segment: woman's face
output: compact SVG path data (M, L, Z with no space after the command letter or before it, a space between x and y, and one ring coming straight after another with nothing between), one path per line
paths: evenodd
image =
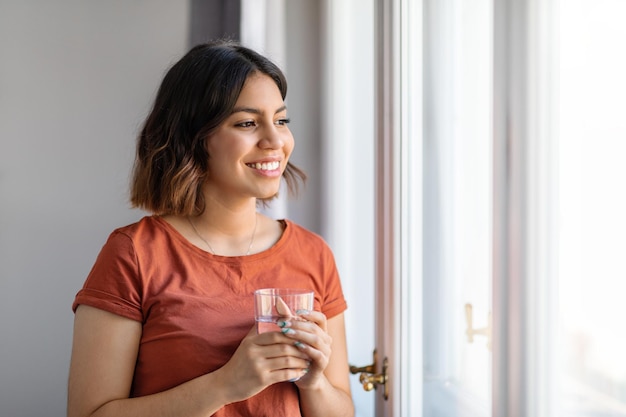
M253 73L246 81L230 116L208 137L207 147L209 155L209 174L205 188L209 193L209 198L234 201L252 198L271 198L278 192L281 178L294 147L294 139L288 127L287 111L278 87L270 77L261 73Z

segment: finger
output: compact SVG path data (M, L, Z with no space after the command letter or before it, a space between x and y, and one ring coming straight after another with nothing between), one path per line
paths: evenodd
M290 309L286 302L280 297L276 297L276 311L282 316L289 317L293 316L293 314Z
M295 347L313 361L316 362L322 361L330 356L331 348L329 344L324 344L312 342L312 343L300 340L295 340L293 343L294 347Z
M293 338L290 334L295 334L295 330L285 327L279 332L269 332L258 335L254 335L252 340L254 344L264 348L271 348L271 350L265 351L277 356L282 354L286 355L291 354L298 353L298 350L293 348ZM300 329L300 333L305 333L305 330ZM310 326L313 326L319 330L317 326L310 324Z
M331 354L331 345L322 343L303 341L304 337L299 337L301 338L293 341L293 346L298 349L301 353L306 355L310 361L314 364L314 368L319 369L325 369Z
M280 332L284 334L293 334L290 329L297 331L301 331L309 333L320 334L325 334L326 332L321 326L316 323L312 321L306 321L295 319L290 319L284 318L277 321L277 324L280 329Z
M318 311L298 310L296 313L298 318L302 319L306 321L312 322L316 324L325 331L327 330L326 328L327 320L326 316L322 313Z
M293 369L300 370L309 368L311 364L311 360L307 357L305 358L301 358L290 356L284 357L277 357L266 360L266 364L269 370L273 371L289 369Z
M290 382L294 382L298 381L309 372L308 368L303 369L284 369L275 371L271 373L271 377L274 382L284 382L286 381Z
M270 359L279 358L295 358L299 360L309 360L308 355L293 342L295 341L286 338L286 343L275 344L266 347L262 354L264 358Z
M296 321L285 321L281 331L283 335L291 339L299 341L313 346L319 349L324 349L324 346L330 346L332 343L332 339L329 334L323 331L320 327L313 323Z

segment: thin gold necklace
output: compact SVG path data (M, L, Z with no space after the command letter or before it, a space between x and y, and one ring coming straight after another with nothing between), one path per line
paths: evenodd
M216 255L215 251L213 249L207 240L201 236L196 227L189 216L186 217L188 221L192 227L196 235L206 244L209 249L211 253L211 254ZM253 245L255 235L257 227L258 220L258 216L255 212L255 223L253 231L246 255L246 256L250 254L252 245Z

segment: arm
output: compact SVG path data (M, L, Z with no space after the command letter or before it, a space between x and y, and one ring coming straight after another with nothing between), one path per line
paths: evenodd
M68 389L68 417L180 416L209 416L226 404L248 398L273 383L288 380L301 375L302 369L306 367L306 355L291 344L284 344L290 340L278 332L258 335L252 328L228 363L216 371L199 377L164 392L137 398L129 398L135 364L142 330L141 323L82 304L75 313L74 337ZM291 365L285 369L285 359Z
M74 334L68 392L68 417L99 416L137 416L186 415L193 416L210 415L224 404L224 396L217 393L212 396L198 395L219 387L212 375L203 376L166 392L145 397L128 399L141 335L141 323L88 306L79 306L75 315Z
M312 312L305 317L309 322L292 321L288 326L294 330L295 334L286 333L289 337L303 343L301 350L308 355L311 361L310 372L296 383L300 392L301 409L304 417L354 417L354 408L352 400L349 379L344 316L341 314L327 321L322 313Z

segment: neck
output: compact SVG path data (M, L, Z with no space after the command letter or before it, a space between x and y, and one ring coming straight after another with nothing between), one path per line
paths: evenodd
M187 218L194 234L202 243L196 242L200 246L214 254L225 256L237 256L250 254L253 248L254 240L257 229L258 217L255 206L253 209L247 208L238 211L226 210L223 208L213 206L198 216L191 216Z
M228 237L233 237L249 235L250 231L256 222L256 200L251 204L247 204L234 207L224 205L214 201L207 201L207 205L203 213L197 216L191 216L195 221L197 227L202 227L208 233L216 233Z

